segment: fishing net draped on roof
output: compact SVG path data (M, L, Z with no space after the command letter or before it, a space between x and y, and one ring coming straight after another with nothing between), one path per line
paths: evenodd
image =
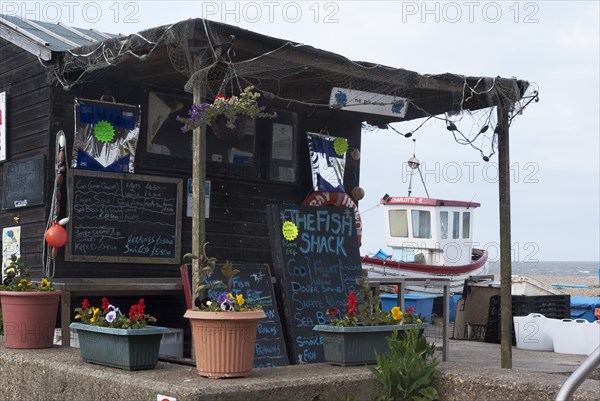
M94 72L115 66L126 79L155 82L191 91L195 83L204 83L207 98L211 98L220 93L233 93L252 83L266 98L318 107L329 107L331 88L336 87L387 95L407 99L410 107L405 117L390 119L400 121L441 114L483 109L502 101L509 106L522 99L529 85L526 81L501 78L469 77L454 74L422 75L412 71L364 62L351 61L340 55L305 45L267 36L226 24L199 19L191 19L174 24L157 27L124 37L109 39L103 42L66 51L49 67L51 77L66 87L94 78Z

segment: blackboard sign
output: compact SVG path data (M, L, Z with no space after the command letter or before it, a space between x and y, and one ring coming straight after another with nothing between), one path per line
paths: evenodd
M3 209L10 209L36 205L44 204L45 194L45 182L46 160L45 155L38 155L29 158L5 163L3 166Z
M233 279L232 291L233 295L242 294L248 304L261 304L267 317L259 321L255 348L254 367L259 368L285 366L289 364L284 337L276 302L268 265L246 265L234 264L234 268L240 271ZM223 281L226 285L226 280L221 271L222 265L218 265L207 282L209 286L214 281ZM215 289L209 291L209 297L216 299L224 290Z
M70 169L69 174L70 203L69 222L69 241L66 247L65 258L69 261L180 264L181 233L182 180L173 178Z
M318 324L326 324L325 312L328 307L335 307L345 314L348 293L352 291L359 292L360 288L356 281L362 274L353 210L327 207L268 205L267 215L275 273L281 294L284 311L290 361L294 364L324 362L323 338L311 329Z

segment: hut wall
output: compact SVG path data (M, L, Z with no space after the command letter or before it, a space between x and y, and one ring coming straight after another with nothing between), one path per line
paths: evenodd
M7 162L42 154L48 156L50 110L49 92L46 69L41 65L36 56L5 40L0 38L0 92L6 92L6 103L7 115L2 117L6 125ZM31 267L34 274L41 270L43 242L48 207L47 203L41 205L4 209L0 210L0 227L21 226L21 257ZM0 164L0 194L5 190L3 181L4 164Z
M269 178L271 162L272 120L258 118L255 133L254 166L250 168L212 161L211 144L215 144L214 139L208 139L207 166L207 179L211 181L210 210L206 225L207 253L220 261L229 260L239 263L272 263L266 220L265 206L270 203L300 204L312 189L312 181L306 136L306 131L317 132L326 127L332 135L347 137L351 148L360 146L360 122L350 113L334 113L328 111L308 116L308 112L283 110L284 122L295 124L294 148L296 164L297 178L294 182L275 181ZM142 123L135 163L135 174L141 174L182 178L184 183L182 226L182 255L191 251L192 219L186 216L187 202L187 180L192 177L191 159L154 154L147 151L147 86L110 79L77 86L68 92L52 87L52 132L62 129L67 136L69 158L72 152L74 118L73 103L75 97L99 99L102 94L109 93L120 103L142 104ZM178 276L178 265L65 262L62 251L57 260L56 277L155 277ZM357 185L358 163L348 157L345 184L348 192ZM175 130L173 136L192 135ZM216 146L237 146L228 143ZM209 131L208 136L214 135Z

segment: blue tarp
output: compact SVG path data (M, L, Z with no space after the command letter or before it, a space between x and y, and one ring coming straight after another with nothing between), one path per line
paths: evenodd
M575 296L571 296L571 318L582 318L587 320L591 322L595 322L597 320L594 314L595 309L600 307L600 297L593 297Z

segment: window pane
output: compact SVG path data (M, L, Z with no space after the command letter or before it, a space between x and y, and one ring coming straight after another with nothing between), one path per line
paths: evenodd
M440 213L440 224L441 238L443 239L447 239L448 237L448 212L444 211L443 211L441 212Z
M459 225L460 213L458 212L453 212L453 218L452 237L454 239L458 239L459 237Z
M408 237L408 231L407 214L406 210L390 210L389 212L390 232L391 237Z
M470 236L470 212L464 212L463 215L463 227L462 238L469 238Z
M413 238L431 238L431 219L429 211L412 210L411 214L412 220L412 230Z

